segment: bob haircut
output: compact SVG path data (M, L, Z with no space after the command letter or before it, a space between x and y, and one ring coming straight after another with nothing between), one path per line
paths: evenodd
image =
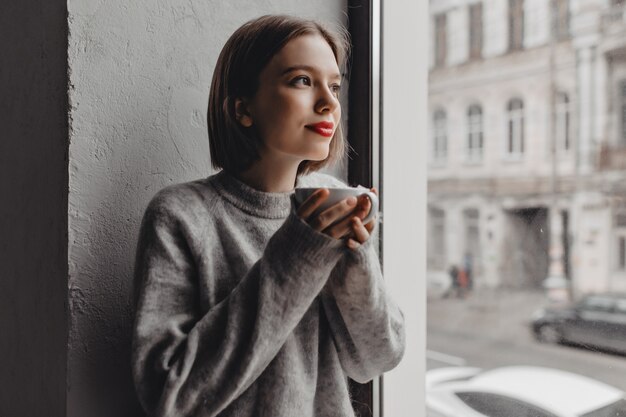
M285 15L265 15L247 22L234 32L223 47L216 64L210 89L207 118L211 160L214 169L222 168L230 173L238 173L244 171L260 158L259 150L262 144L255 131L254 126L249 128L244 127L236 120L235 103L236 98L253 97L257 91L259 76L271 59L289 41L303 35L320 35L326 40L331 48L340 69L343 74L350 46L348 32L340 27L335 31L331 31L318 22ZM347 148L340 123L331 140L328 158L321 161L303 161L298 168L297 175L313 172L342 160L347 153Z

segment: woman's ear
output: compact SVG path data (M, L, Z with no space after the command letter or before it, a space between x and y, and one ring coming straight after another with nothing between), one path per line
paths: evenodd
M248 107L248 101L245 99L237 98L234 105L236 118L239 123L243 126L247 128L251 127L253 125L253 121L250 113Z

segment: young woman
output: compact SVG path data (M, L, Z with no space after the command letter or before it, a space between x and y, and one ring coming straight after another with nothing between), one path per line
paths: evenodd
M343 157L346 149L340 127L341 107L338 99L347 41L318 23L287 16L265 16L244 24L228 39L217 62L210 93L208 119L212 165L223 170L208 178L164 188L152 199L144 215L139 238L135 270L137 303L133 340L133 375L140 402L151 416L265 416L270 417L353 416L346 377L363 383L398 365L404 350L404 323L402 313L387 294L374 246L377 219L365 225L361 222L369 210L369 200L346 199L316 216L311 215L328 194L326 187L346 187L340 180L315 171ZM294 187L321 188L297 208L293 194Z

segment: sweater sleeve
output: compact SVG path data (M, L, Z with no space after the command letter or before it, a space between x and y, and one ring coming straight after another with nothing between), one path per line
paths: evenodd
M377 239L378 226L376 226L371 237L355 251L347 250L333 270L329 280L321 295L322 302L333 336L340 361L346 374L357 382L364 383L395 367L403 356L405 345L404 315L386 291L379 260L373 244Z
M332 269L341 255L341 242L313 230L292 211L284 223L270 239L260 260L256 262L227 297L203 314L199 312L197 276L194 257L188 246L188 237L178 215L180 207L173 208L161 199L156 199L149 206L142 221L135 268L135 277L138 287L132 351L133 377L140 401L151 416L215 416L248 388L270 363L324 286Z

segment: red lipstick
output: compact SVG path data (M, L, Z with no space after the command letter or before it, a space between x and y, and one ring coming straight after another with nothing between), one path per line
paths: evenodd
M323 121L318 123L307 125L305 127L312 130L321 135L325 137L330 137L332 136L334 132L333 127L334 129L334 123L332 122Z

